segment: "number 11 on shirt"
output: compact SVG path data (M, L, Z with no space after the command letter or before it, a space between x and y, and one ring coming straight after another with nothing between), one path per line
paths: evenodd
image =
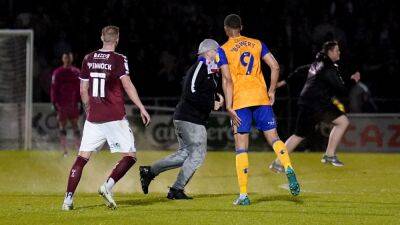
M105 81L106 75L105 73L91 72L89 76L93 78L92 87L92 95L93 97L100 97L104 98L105 96ZM100 92L100 96L99 96L99 92Z

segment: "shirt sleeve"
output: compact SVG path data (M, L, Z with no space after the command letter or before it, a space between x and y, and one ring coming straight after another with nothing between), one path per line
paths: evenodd
M308 72L311 66L311 64L308 64L297 67L292 73L290 73L286 79L283 79L288 83L290 83L296 80L298 79L296 78L300 78L305 80L308 74Z
M220 67L224 65L228 64L228 61L225 53L223 49L222 48L218 48L217 52L217 56L216 59L218 67Z
M90 80L89 79L89 70L87 64L87 56L85 56L84 60L83 58L81 69L79 75L79 79L86 81Z
M128 75L129 73L129 69L128 60L126 56L122 56L116 63L116 67L115 74L116 77L120 78L125 75Z
M267 54L270 52L268 48L265 44L266 43L261 42L261 58L262 58Z

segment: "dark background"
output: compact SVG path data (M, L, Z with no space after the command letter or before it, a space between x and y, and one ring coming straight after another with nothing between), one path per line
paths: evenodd
M119 26L121 31L118 51L128 56L132 78L141 96L164 96L178 97L180 92L180 81L185 71L195 60L195 53L199 42L205 38L214 38L222 45L227 39L223 30L223 20L226 15L237 12L242 18L244 26L243 34L260 39L265 42L281 65L281 77L284 78L298 66L310 63L323 42L330 39L336 39L340 41L342 52L341 66L345 80L357 69L361 72L363 82L368 86L379 107L378 112L397 112L399 107L400 92L397 88L399 78L399 16L395 13L400 11L393 1L373 0L328 0L324 1L290 0L274 1L270 0L256 1L189 0L177 1L135 0L85 1L80 0L58 1L42 1L0 0L0 28L33 28L35 32L35 61L34 102L49 102L48 93L51 71L60 64L60 55L66 51L72 51L75 55L75 65L79 67L83 56L88 52L101 48L100 33L101 28L110 24ZM277 94L286 102L288 96L297 97L303 82L296 82L291 88L290 94L285 88ZM264 70L268 80L269 70Z

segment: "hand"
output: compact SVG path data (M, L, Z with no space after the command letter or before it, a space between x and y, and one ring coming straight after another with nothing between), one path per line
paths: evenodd
M88 103L82 103L83 108L86 115L88 115L89 107Z
M271 106L274 104L275 100L275 91L271 91L271 89L268 93L268 94L270 101Z
M241 123L241 119L240 118L237 114L235 110L231 109L227 109L227 111L231 119L233 125L237 127L239 127Z
M356 83L359 82L360 78L361 80L361 76L359 72L358 71L356 72L352 75L351 76L350 78L354 80Z
M219 99L219 101L214 101L214 110L219 110L222 106L224 103L224 99L222 95L218 93L217 94L217 95Z
M287 84L286 81L283 80L278 82L276 87L279 88L286 85Z
M147 127L151 121L150 115L149 115L147 111L144 108L140 110L140 114L144 125Z
M51 108L52 108L53 111L57 112L58 110L57 105L54 103L53 103Z

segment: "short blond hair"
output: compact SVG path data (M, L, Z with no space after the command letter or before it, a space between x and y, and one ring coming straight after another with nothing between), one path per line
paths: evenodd
M107 26L102 29L102 33L101 37L102 41L107 43L112 42L116 42L119 38L119 27L109 25L111 26Z

